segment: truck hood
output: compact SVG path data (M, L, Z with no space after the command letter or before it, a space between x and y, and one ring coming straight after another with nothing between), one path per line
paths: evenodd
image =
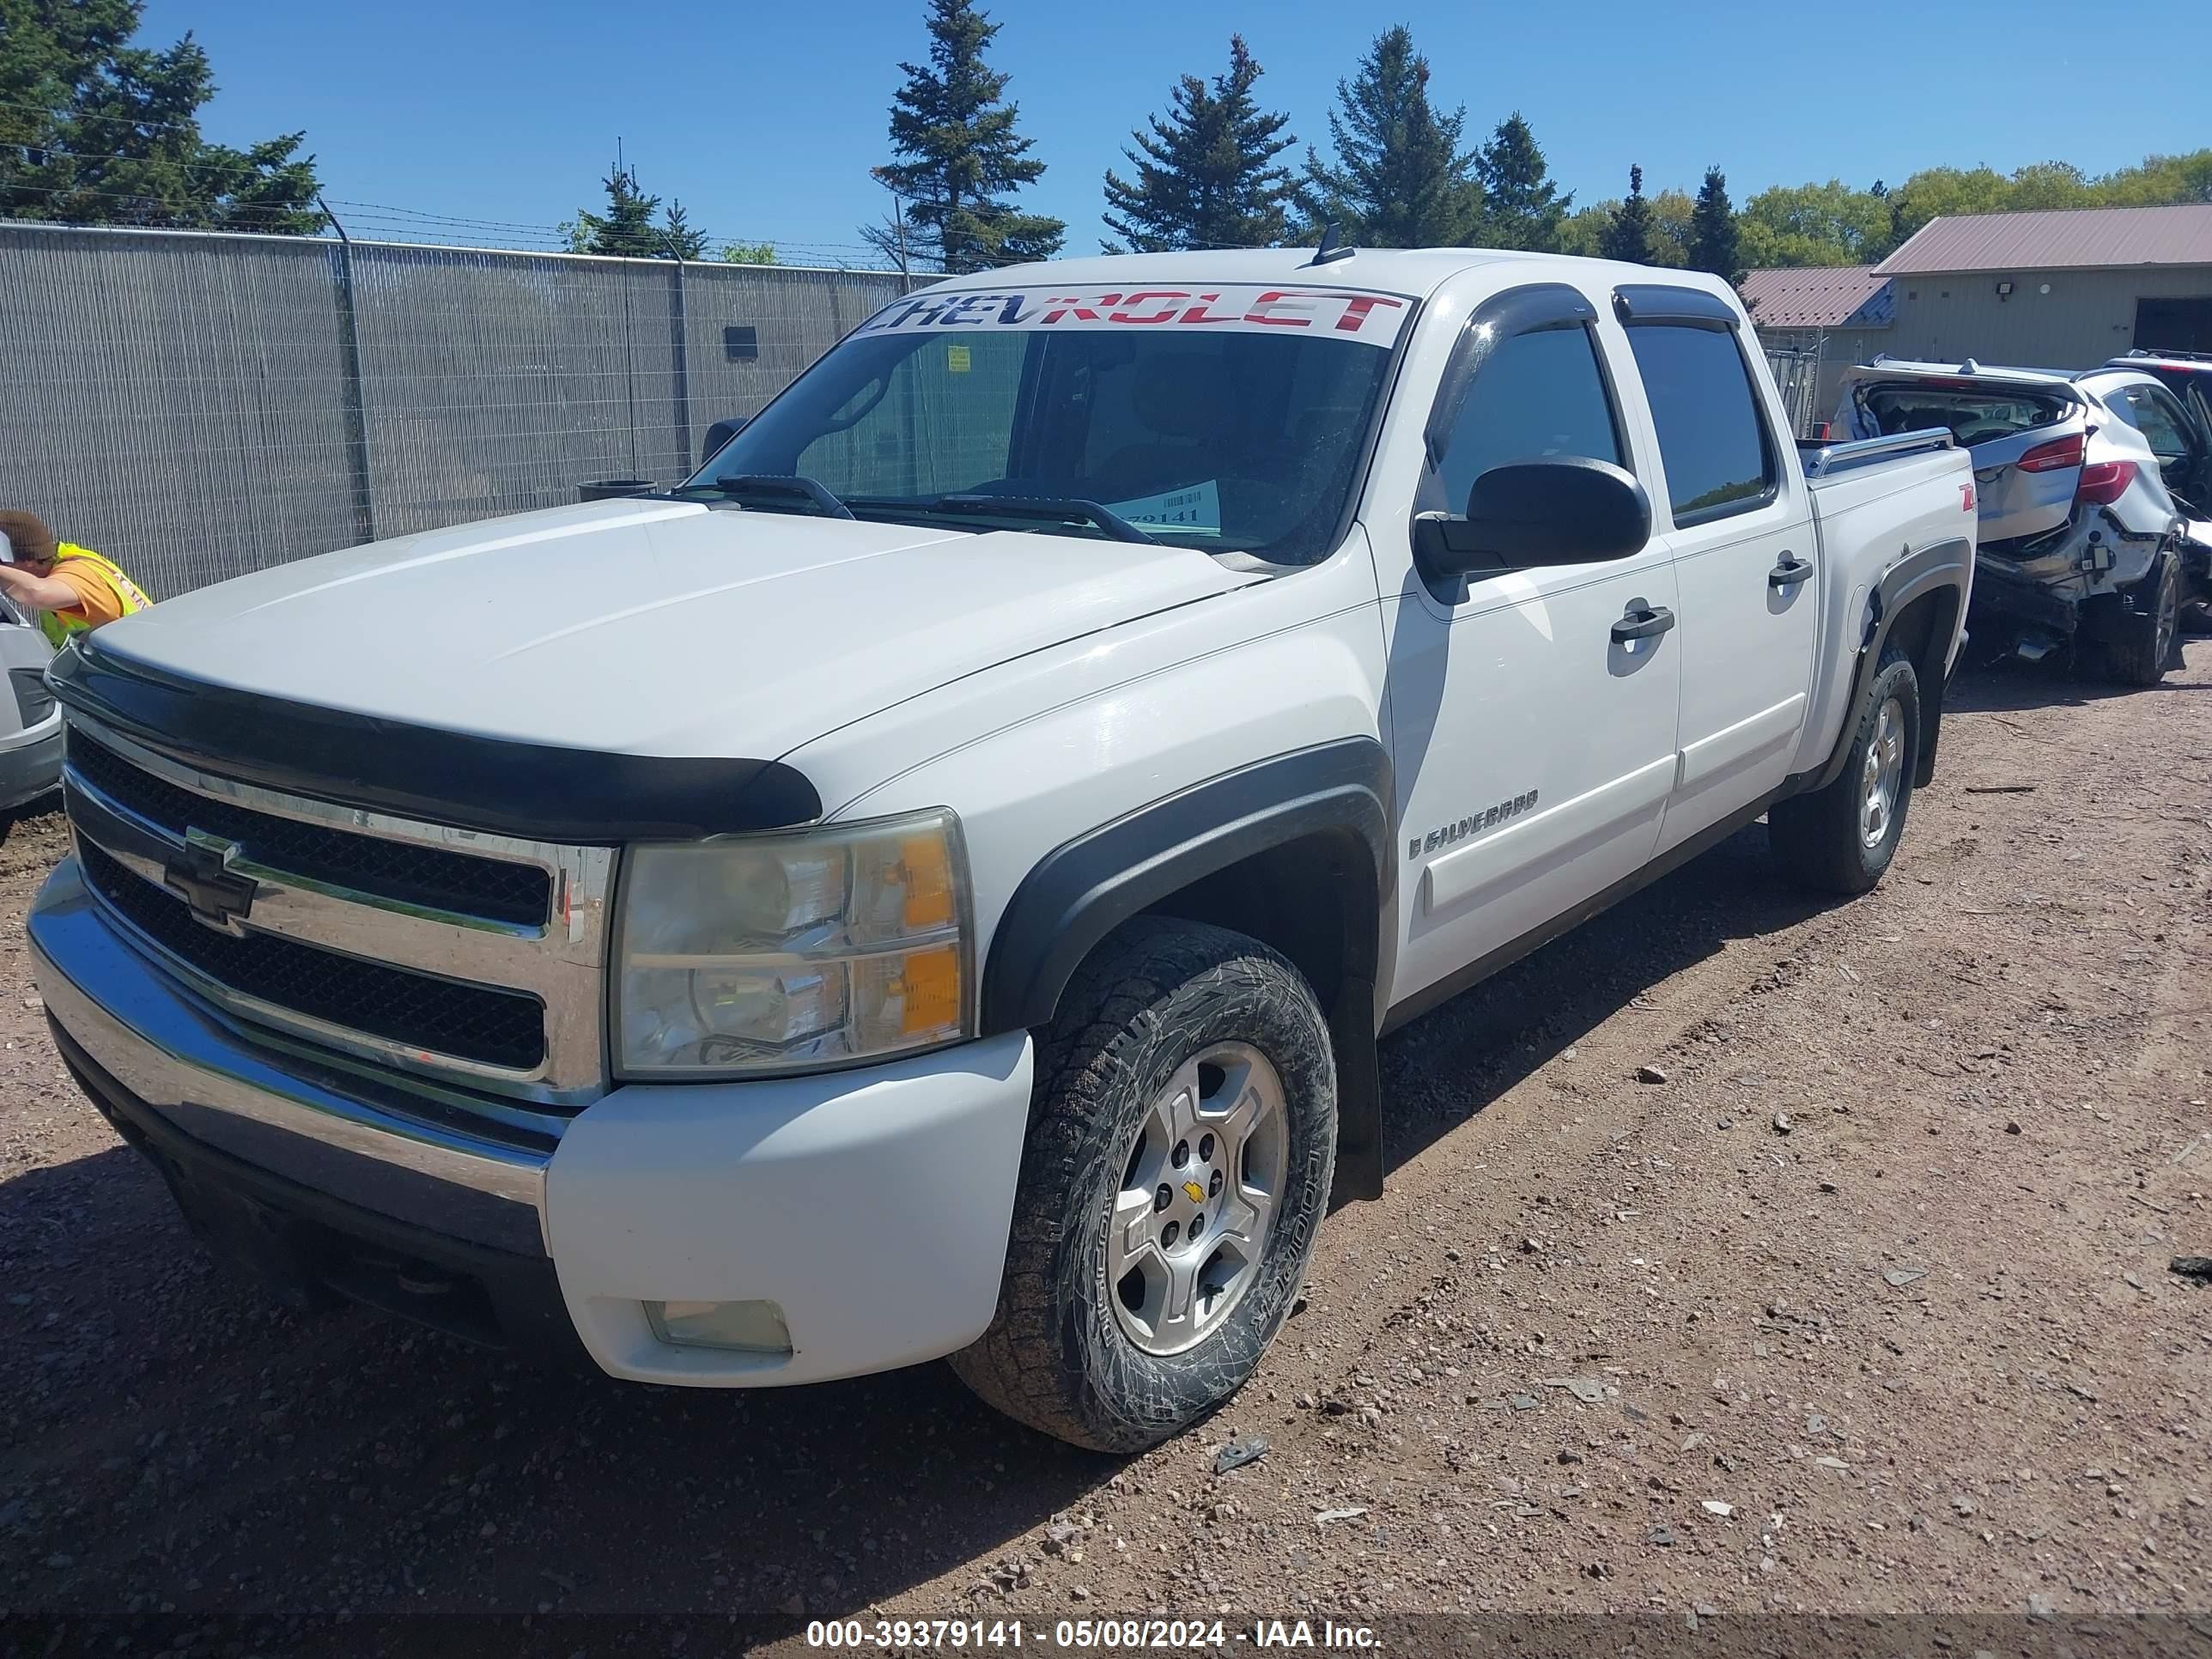
M1171 607L1219 595L1258 579L1195 550L1063 536L923 528L633 500L554 509L359 547L264 571L167 601L100 630L100 650L190 679L397 722L561 747L655 756L775 757L840 725L1015 657Z

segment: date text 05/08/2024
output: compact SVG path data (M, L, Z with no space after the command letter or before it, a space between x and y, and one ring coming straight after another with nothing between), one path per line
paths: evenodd
M825 1649L918 1651L1036 1648L1081 1652L1206 1650L1242 1644L1258 1649L1316 1648L1373 1650L1382 1646L1370 1627L1329 1621L1261 1620L1245 1628L1232 1628L1224 1620L1130 1618L1060 1620L1049 1627L1012 1620L817 1620L810 1622L805 1633L808 1646Z

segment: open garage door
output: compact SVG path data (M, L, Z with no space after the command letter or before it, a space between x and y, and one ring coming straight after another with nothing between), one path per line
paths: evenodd
M2133 344L2137 348L2157 351L2212 351L2212 296L2137 300Z

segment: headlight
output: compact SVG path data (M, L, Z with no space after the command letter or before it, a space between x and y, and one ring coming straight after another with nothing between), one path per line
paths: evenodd
M933 1045L968 1035L972 984L966 862L956 816L943 810L869 823L685 845L639 847L629 854L623 876L617 1000L618 1069L629 1077L788 1072L829 1066Z

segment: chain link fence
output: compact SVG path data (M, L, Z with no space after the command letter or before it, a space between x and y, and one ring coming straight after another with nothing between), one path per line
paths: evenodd
M1823 356L1819 349L1795 349L1768 344L1765 348L1766 359L1789 416L1793 434L1799 437L1809 437L1818 416L1816 399Z
M714 421L756 411L839 337L901 292L896 273L724 265L248 235L0 225L0 505L37 512L64 538L108 553L160 599L271 564L363 542L573 501L579 483L616 477L672 482L690 470Z

